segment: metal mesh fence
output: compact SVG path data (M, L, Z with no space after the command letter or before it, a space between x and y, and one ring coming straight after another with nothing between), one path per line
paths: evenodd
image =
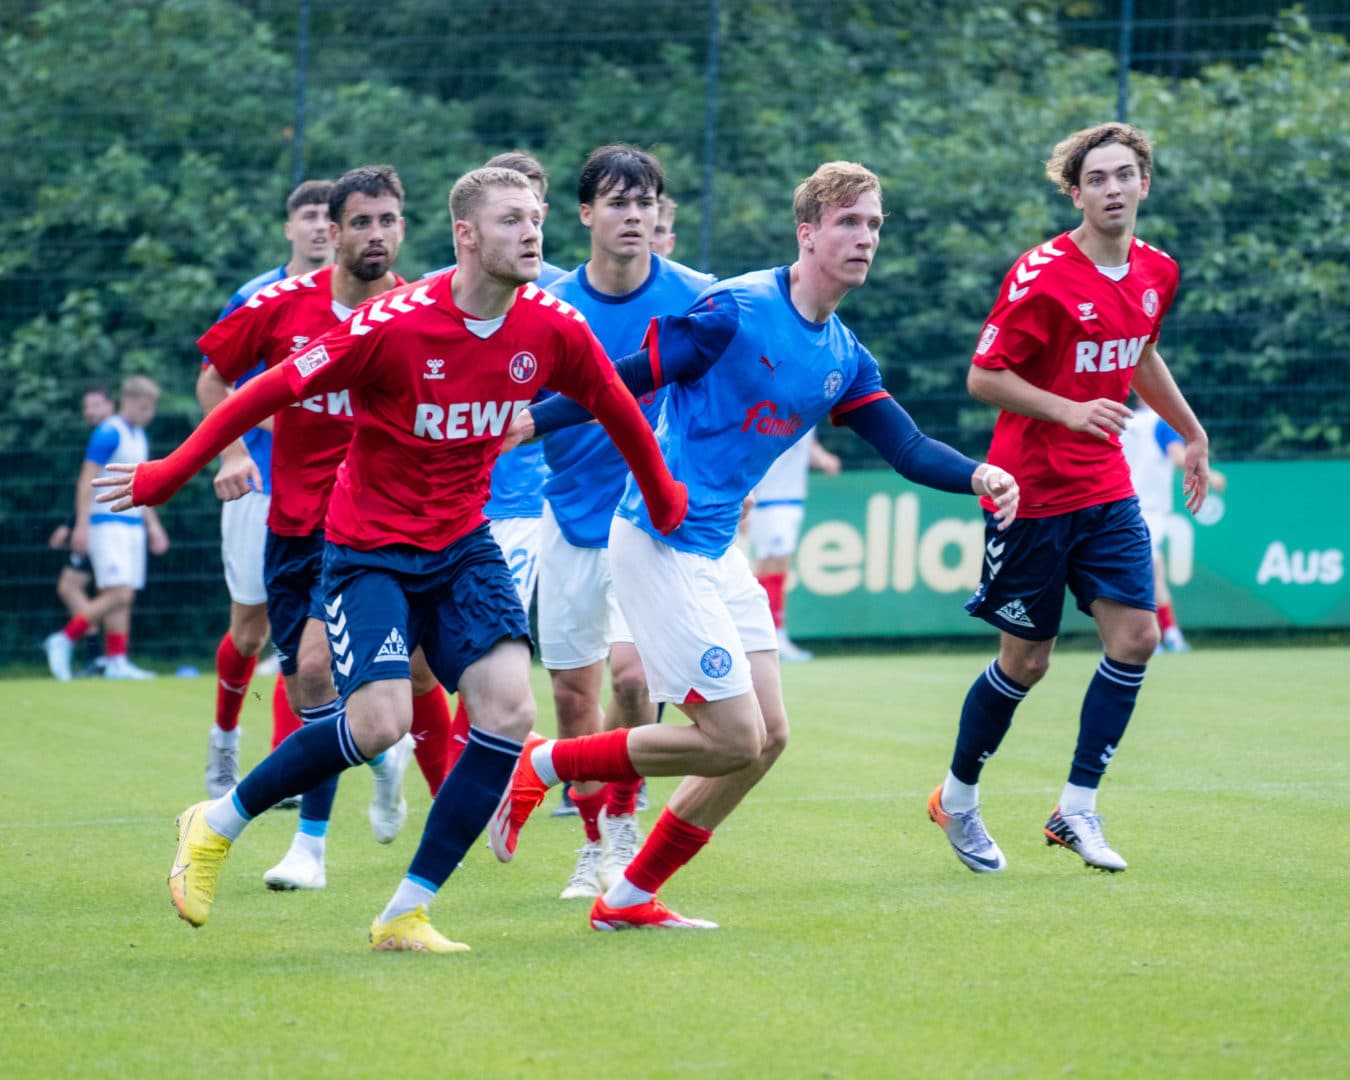
M993 417L964 394L962 373L999 279L1019 250L1072 224L1035 165L1071 127L1120 114L1155 131L1160 143L1158 191L1141 218L1141 234L1167 248L1183 267L1183 293L1163 341L1221 459L1343 455L1350 431L1347 301L1339 290L1350 258L1343 197L1319 210L1318 243L1287 252L1269 238L1290 230L1344 165L1309 171L1345 135L1346 87L1331 81L1312 95L1289 83L1297 109L1326 108L1281 145L1304 166L1279 185L1284 159L1255 156L1282 123L1280 79L1272 51L1319 47L1344 67L1348 13L1335 3L1305 3L1294 23L1274 5L1211 2L948 4L643 0L369 4L352 0L181 1L93 8L79 3L9 3L0 14L0 35L27 53L53 49L51 63L7 91L8 125L0 130L0 191L40 221L35 248L0 257L0 356L8 356L0 454L0 510L6 521L0 570L0 645L21 654L63 618L51 587L62 558L44 543L70 503L85 436L76 414L83 381L151 369L167 390L150 440L164 452L195 423L193 341L236 284L281 260L278 205L295 180L369 161L394 161L408 183L408 236L398 269L408 278L452 260L445 194L454 176L500 150L526 146L548 165L554 179L545 256L564 266L585 258L587 239L572 210L576 167L592 145L623 138L656 150L680 205L678 258L721 275L792 260L790 188L818 162L838 155L881 164L890 218L873 278L840 312L882 361L888 385L931 433L980 456ZM219 571L218 507L201 477L166 509L174 550L152 567L135 634L149 654L200 654L218 638L228 606ZM825 437L853 465L870 464L869 451L844 433ZM157 274L163 320L144 316L145 268ZM156 192L144 221L128 221L126 191ZM176 238L192 236L211 259L182 260ZM1229 128L1222 111L1242 98L1242 112ZM93 197L80 180L97 163ZM982 95L960 79L975 70ZM62 363L43 351L59 339Z

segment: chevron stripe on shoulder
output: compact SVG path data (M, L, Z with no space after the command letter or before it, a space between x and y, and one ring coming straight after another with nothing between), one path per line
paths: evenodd
M561 314L583 323L586 321L582 313L569 303L531 283L527 283L523 288L521 294L521 299L535 303L544 308L557 310Z
M1167 252L1151 245L1136 237L1134 241L1135 246L1149 251L1159 255L1171 261L1176 261Z
M1008 302L1014 302L1025 296L1044 268L1056 258L1065 254L1065 251L1054 247L1053 241L1047 241L1027 252L1017 263L1012 280L1009 285L1007 296Z
M263 303L284 295L289 294L317 287L314 278L317 271L311 271L304 274L286 278L258 290L242 305L251 308L259 308Z
M346 325L353 336L364 336L380 325L389 322L398 316L436 303L427 290L435 278L423 282L404 285L381 295L355 312Z

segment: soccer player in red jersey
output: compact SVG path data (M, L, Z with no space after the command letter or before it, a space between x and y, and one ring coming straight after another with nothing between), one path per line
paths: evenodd
M163 502L226 444L261 418L296 401L349 393L356 425L328 507L324 565L324 611L346 712L300 729L245 777L229 797L188 807L179 820L179 843L169 881L172 899L184 920L199 926L208 918L222 861L248 822L283 796L309 787L394 745L411 727L410 649L421 645L439 681L463 694L473 724L469 743L432 803L421 843L403 880L369 932L372 950L463 951L431 926L426 907L479 835L503 796L536 712L529 681L529 628L508 568L483 516L491 472L509 422L545 385L577 399L599 418L620 446L649 501L655 527L672 531L684 517L688 493L668 473L650 429L596 339L575 310L531 285L541 269L541 209L526 177L508 169L482 168L460 177L450 197L458 261L456 270L377 296L341 325L233 395L168 459L125 471L102 497L116 508Z
M261 362L270 370L308 347L308 343L342 323L358 305L403 282L392 269L403 237L403 189L396 172L387 166L366 166L346 172L328 191L328 217L337 261L258 289L240 308L211 327L197 342L208 363L199 381L205 401L225 402L225 389ZM268 616L291 703L307 724L343 708L334 685L319 588L326 509L336 475L354 431L351 401L346 391L309 396L295 406L277 410L273 425L272 501L268 512L264 564ZM333 778L303 797L297 831L285 858L263 876L269 888L324 888L326 836L337 779ZM400 787L408 747L404 745L376 765L376 790L371 806L371 825L378 841L393 840L407 811ZM240 439L225 448L214 484L220 498L234 501L261 487L258 466Z
M1000 630L999 655L974 682L965 700L948 777L928 798L929 817L942 827L959 860L975 872L1001 871L1007 860L981 823L977 785L983 765L997 751L1019 702L1046 673L1059 629L1066 586L1095 622L1105 650L1082 704L1077 745L1063 794L1043 830L1047 842L1075 850L1090 868L1124 871L1127 862L1106 843L1096 808L1097 787L1126 729L1148 661L1158 643L1150 541L1119 440L1131 413L1125 403L1131 387L1186 440L1183 488L1192 513L1205 499L1209 475L1207 437L1156 348L1163 320L1177 291L1178 271L1171 257L1134 237L1137 211L1150 190L1152 147L1146 135L1126 124L1108 123L1076 132L1057 145L1045 168L1049 178L1082 214L1079 226L1024 253L1008 273L976 347L967 383L972 396L999 408L988 460L1017 473L1022 489L1020 519L1003 533L989 527L981 583L966 609Z
M207 796L220 797L239 781L239 716L261 652L269 635L263 563L271 496L271 421L243 438L244 449L258 462L262 484L241 498L223 501L221 518L222 550L226 583L230 598L230 621L216 652L217 690L215 716L209 740L205 777ZM233 293L218 317L223 320L262 288L326 265L333 260L333 242L329 227L328 204L332 181L312 179L300 183L287 198L284 232L291 249L287 262L252 278ZM197 395L204 413L216 407L232 389L206 358L198 374ZM278 673L273 695L273 748L301 723L289 706L283 677ZM261 361L235 385L265 369Z

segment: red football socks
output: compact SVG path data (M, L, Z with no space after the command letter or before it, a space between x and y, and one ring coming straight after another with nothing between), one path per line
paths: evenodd
M712 837L712 832L684 821L678 817L667 807L663 811L643 846L623 874L631 885L654 895L671 876L702 850Z
M469 734L471 723L461 695L458 700L456 712L449 726L445 757L445 776L451 771L468 744Z
M641 777L633 768L626 746L631 729L617 729L607 732L556 741L552 748L552 760L556 774L561 781L640 781Z
M90 622L83 614L73 616L63 628L63 632L67 638L73 642L79 641L88 631L90 627Z
M613 785L609 785L590 795L579 795L573 790L572 801L576 807L582 822L587 840L595 843L601 839L598 822L600 812L606 808L606 797L608 788Z
M237 726L242 705L257 662L257 656L243 656L238 651L228 630L220 641L216 655L216 671L218 678L215 721L217 727L223 731L233 731Z
M775 627L782 628L784 621L784 602L786 578L786 573L764 574L757 579L767 594L769 606Z
M278 674L275 684L272 699L273 732L272 749L276 749L285 738L301 727L301 720L291 709L285 688L283 676Z
M606 790L607 795L606 810L609 817L613 817L634 814L636 810L637 799L641 786L642 780L626 782L616 782L609 784Z
M436 795L448 771L446 762L451 720L446 694L438 684L425 693L414 697L411 733L414 739L414 755L432 796Z

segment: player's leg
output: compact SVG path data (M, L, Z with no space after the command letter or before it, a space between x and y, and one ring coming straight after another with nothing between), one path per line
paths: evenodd
M229 627L218 645L215 660L217 687L214 723L209 738L205 780L208 797L218 798L238 782L238 720L260 653L268 638L264 559L267 514L271 497L252 491L240 499L223 503L221 513L221 552L226 586L231 599Z
M253 819L287 796L303 793L382 752L405 734L412 720L406 649L400 658L387 648L391 638L406 641L408 606L397 577L372 567L344 547L332 557L324 581L332 598L325 606L326 614L341 627L341 638L334 642L335 667L344 684L348 708L354 708L354 719L344 708L300 728L261 762L226 796L189 807L179 818L179 844L169 882L171 897L182 918L199 927L209 915L221 866L231 846ZM275 634L292 633L287 621L280 620L274 594L269 590L269 609ZM295 664L295 654L288 649L282 653L284 664Z
M941 827L959 861L974 872L997 872L1006 868L1006 859L985 828L980 811L979 782L985 764L994 756L1011 726L1015 710L1033 686L1047 673L1062 616L1066 555L1073 531L1065 518L1020 520L1005 532L999 532L986 513L986 542L981 583L965 609L1000 630L999 655L973 681L963 701L955 744L946 778L930 795L927 808L929 818Z
M582 548L568 543L548 511L540 527L538 614L541 660L550 674L558 738L576 738L602 731L605 717L601 706L606 662L613 638L608 553L605 549ZM606 784L599 782L577 782L570 787L570 800L580 820L583 836L574 871L562 891L562 899L598 895L601 886L598 875L602 846L599 818L605 808Z
M1148 530L1138 510L1137 500L1131 498L1096 508L1083 515L1084 523L1070 561L1068 582L1081 608L1095 619L1105 652L1083 698L1076 749L1061 797L1044 830L1048 842L1071 848L1090 866L1109 871L1125 870L1127 862L1106 843L1096 808L1097 791L1102 778L1125 734L1146 670L1160 640L1153 593L1152 549Z
M420 949L442 952L458 948L433 930L427 920L427 907L479 836L506 793L526 736L534 725L536 710L530 686L529 626L498 548L485 528L469 535L446 551L437 587L421 592L414 609L415 625L431 668L443 685L455 686L464 699L473 722L469 742L432 803L419 847L388 905L371 927L370 945L375 949Z
M777 503L766 506L757 505L750 510L749 531L755 559L754 575L765 590L777 633L779 660L785 663L810 661L813 654L792 642L786 628L786 599L787 583L803 517L803 509L800 503Z
M656 722L658 710L650 698L645 671L625 621L614 600L611 619L615 639L610 651L611 696L604 720L604 729L633 728ZM645 840L637 819L638 799L644 779L625 782L612 782L604 786L604 813L598 824L602 833L603 852L598 871L599 884L608 887L618 880Z
M67 627L73 624L78 637L71 641L72 649L82 640L88 643L91 650L96 650L79 674L84 676L101 674L104 659L97 643L99 628L89 624L86 614L90 598L89 591L93 578L89 562L86 556L71 552L58 577L56 591L68 613Z
M449 770L448 756L452 722L446 693L429 668L423 651L419 648L412 653L410 664L412 679L413 709L411 733L414 742L413 753L433 798Z

